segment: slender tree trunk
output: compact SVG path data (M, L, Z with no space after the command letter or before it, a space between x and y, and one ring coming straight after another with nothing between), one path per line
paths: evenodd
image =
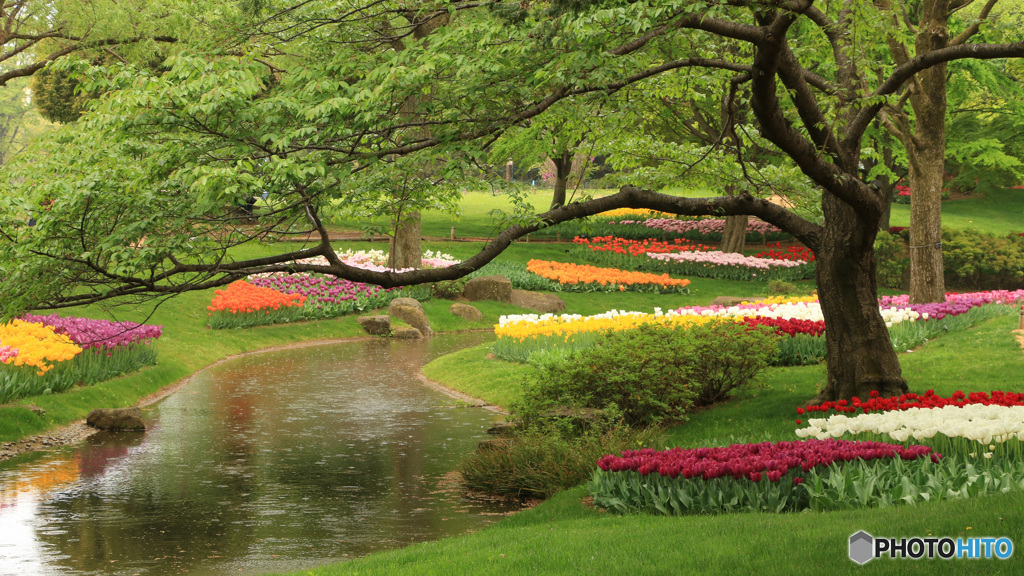
M392 221L395 232L389 243L389 267L398 269L407 268L420 268L422 264L421 225L421 215L417 210L408 214L402 215L401 220L396 219Z
M554 191L552 197L551 209L554 209L565 204L567 184L572 170L572 160L573 154L569 151L563 151L562 153L551 156L551 159L556 169L554 185Z
M910 167L911 210L910 233L910 303L943 302L945 294L941 245L941 193L944 168L946 96L946 64L940 64L918 73L910 100L914 113L914 132L907 148ZM918 55L946 47L948 43L949 0L923 0L915 48Z
M746 232L749 219L748 215L734 215L725 217L725 223L720 251L727 253L742 253L745 246L746 238Z
M891 210L895 195L895 187L897 179L883 176L876 179L873 183L881 197L883 210L878 229L887 231L891 226ZM882 142L882 162L887 167L890 172L896 172L895 162L892 145L888 136L884 132L880 138Z
M878 179L877 187L882 199L883 206L883 210L878 229L887 231L891 226L891 208L894 200L895 192L895 183L888 178L883 177Z
M395 268L418 268L422 266L421 231L421 216L419 212L411 212L392 219L394 234L390 241L389 265ZM411 11L406 14L407 20L414 25L413 38L417 41L426 42L425 38L440 27L449 24L449 15L445 14L423 21L418 21L415 11ZM410 98L403 103L402 114L411 118L417 115L422 104L429 96L419 95ZM404 50L404 44L398 40L393 47L398 51ZM429 128L418 130L418 136L429 136Z
M944 302L945 296L941 239L941 194L943 167L944 145L923 147L910 157L911 213L909 243L910 265L910 303Z
M815 252L818 293L826 326L826 340L828 376L826 386L815 401L849 399L856 396L866 399L871 391L877 391L883 396L900 395L908 390L899 362L877 302L876 272L873 245L878 229L878 220L867 221L830 193L824 192L823 203L826 224L823 238Z

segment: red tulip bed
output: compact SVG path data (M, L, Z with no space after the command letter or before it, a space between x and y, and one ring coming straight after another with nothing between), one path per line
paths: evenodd
M792 281L813 277L815 267L813 252L803 247L783 248L777 243L756 256L720 252L702 244L696 244L680 239L668 242L649 238L642 241L610 236L589 239L576 237L570 254L577 260L603 266L613 266L620 269L734 280L762 281L777 280Z
M978 464L932 452L931 447L916 445L905 446L880 442L813 439L809 440L742 444L711 448L625 451L621 454L602 457L588 487L595 505L620 513L643 512L668 515L709 514L738 511L782 512L804 510L836 510L860 507L884 507L905 503L971 497L1022 486L1024 463L1018 460L986 461L987 469L981 471Z
M798 415L816 413L824 416L830 413L851 413L849 414L908 410L912 408L939 408L947 406L961 407L973 404L980 404L988 406L1024 406L1024 393L998 391L966 393L962 391L957 391L947 398L935 394L934 390L928 390L922 395L911 392L898 396L888 397L880 397L877 391L871 392L867 401L856 397L851 400L830 401L815 405L808 405L796 410Z
M807 262L815 261L815 257L813 251L808 248L801 246L790 246L783 248L780 242L768 245L766 250L757 253L753 256L761 258Z

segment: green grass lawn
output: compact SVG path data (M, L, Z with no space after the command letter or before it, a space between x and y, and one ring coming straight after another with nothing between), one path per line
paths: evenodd
M1024 189L1005 189L977 197L970 197L942 202L942 219L943 227L962 229L972 228L980 231L1002 236L1014 232L1024 232ZM892 226L909 226L910 216L910 205L893 204L891 222Z
M1024 190L1005 189L980 196L944 201L941 206L944 227L962 229L971 228L999 235L1004 235L1013 232L1024 232ZM489 192L467 192L460 205L461 215L454 215L438 210L428 210L423 213L423 236L435 238L449 238L454 225L456 238L491 238L503 229L490 215L492 210L511 210L512 205L504 194L493 194ZM378 225L386 224L385 218L363 219L339 216L332 221L333 230L356 232L371 222ZM551 190L536 189L526 194L527 199L537 212L543 212L550 206ZM909 205L892 204L891 226L909 226ZM717 195L713 190L668 189L663 191L670 194L698 197L707 197ZM615 190L589 190L583 192L597 196L609 194Z
M518 514L480 532L385 552L308 572L317 575L394 574L574 574L581 573L640 574L912 574L1018 574L1024 567L1024 555L1017 553L1008 561L990 560L874 560L861 568L847 558L847 538L859 529L880 536L1008 536L1018 547L1024 540L1024 493L1018 491L961 501L949 501L881 509L783 514L748 513L674 518L645 515L620 516L595 510L583 504L584 488L563 492L533 509ZM1024 390L1024 383L1012 375L1024 374L1024 356L1011 332L1018 319L1007 315L964 332L944 336L900 358L913 391L931 388L945 395L957 390ZM815 394L824 377L823 366L768 369L766 388L691 415L689 421L668 431L666 444L690 447L751 441L795 439L795 408ZM499 404L515 398L517 385L528 368L486 358L485 345L435 360L424 369L428 376Z
M476 191L465 192L460 205L460 214L453 214L439 210L427 210L422 213L422 236L434 238L450 238L452 227L455 227L455 238L491 238L504 229L490 214L495 210L510 212L513 206L506 194ZM332 230L347 232L358 232L370 225L386 227L387 222L386 218L357 218L338 214L332 217L330 223ZM525 193L525 198L537 213L546 212L551 205L552 189L534 188ZM579 200L585 195L600 197L616 192L616 190L601 189L599 190L580 190L573 196L571 191L567 191L567 201ZM665 193L684 196L706 197L715 195L713 191L707 190L677 189L665 189Z

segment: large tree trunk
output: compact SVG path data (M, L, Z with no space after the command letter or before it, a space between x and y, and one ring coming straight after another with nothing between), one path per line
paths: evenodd
M572 167L573 154L569 151L565 151L550 157L556 169L555 174L554 189L552 197L551 209L554 209L565 204L567 184L571 173Z
M877 302L876 272L873 245L878 229L878 220L867 221L831 194L824 192L823 204L826 222L823 238L815 252L818 294L826 326L827 367L828 373L827 383L815 402L861 397L866 399L871 391L877 391L883 396L900 395L908 390L899 362Z
M419 268L422 264L421 237L421 218L419 212L411 212L403 218L402 222L392 220L394 233L389 242L389 266L395 268Z
M733 215L725 217L725 222L720 250L726 253L742 253L746 242L746 232L749 218L748 215Z

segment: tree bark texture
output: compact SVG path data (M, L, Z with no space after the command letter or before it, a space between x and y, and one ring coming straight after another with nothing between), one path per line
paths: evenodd
M417 210L392 221L395 232L389 243L389 267L394 269L415 268L420 268L422 264L421 223L421 215Z
M555 167L555 172L554 189L550 208L554 209L565 204L567 184L571 173L572 168L573 154L569 151L563 151L559 154L552 155L551 159Z
M878 229L878 220L868 221L827 191L823 199L826 221L822 241L815 251L818 295L826 325L826 361L828 369L827 384L814 402L865 397L872 391L877 391L883 396L900 395L908 390L886 326L880 314L877 299L876 272L873 245Z
M914 131L912 137L904 138L910 165L911 210L910 229L910 303L943 302L945 297L941 241L941 196L945 148L946 80L947 65L939 64L916 74L910 100L914 113ZM950 0L924 0L915 47L918 55L945 48L948 43L948 19L950 12Z
M726 253L742 253L745 246L746 238L746 231L749 219L747 215L725 216L725 222L720 250Z

